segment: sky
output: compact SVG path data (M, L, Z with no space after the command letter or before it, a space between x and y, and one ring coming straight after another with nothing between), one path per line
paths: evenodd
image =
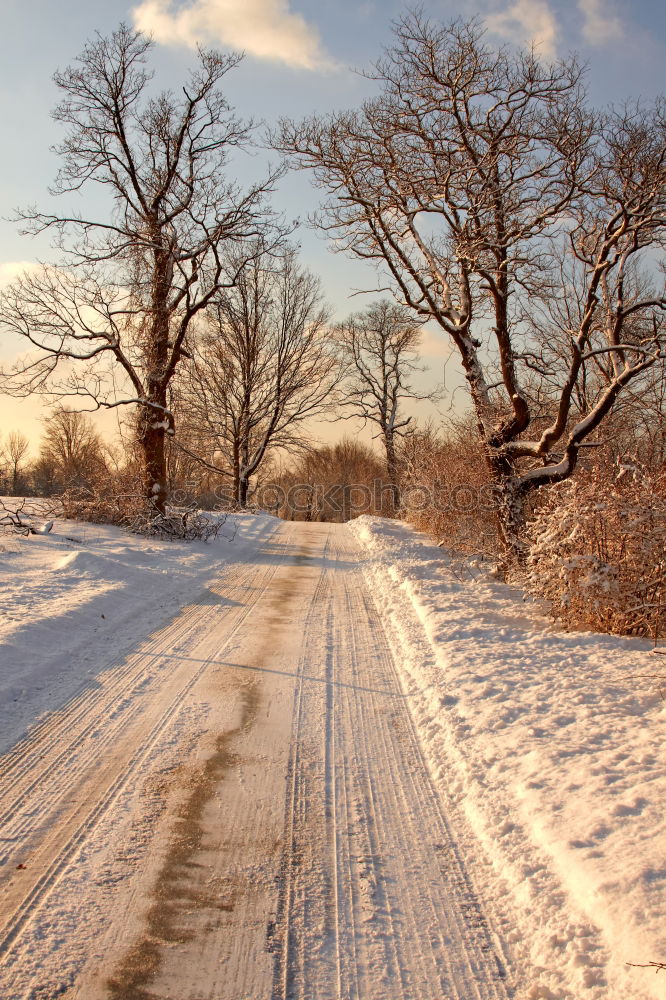
M54 259L47 239L21 236L11 218L16 208L34 204L46 210L53 202L47 191L57 172L58 160L50 148L62 135L49 115L58 98L51 75L71 62L96 31L108 35L122 20L152 34L156 42L152 63L162 86L177 88L195 59L196 44L245 51L245 60L226 79L226 93L240 115L269 123L281 116L295 117L355 106L372 92L372 84L357 72L372 63L391 40L391 23L405 7L395 0L169 0L0 0L3 28L0 40L0 126L5 137L0 165L0 284L32 261ZM666 4L661 0L632 0L632 4L603 0L427 0L420 5L434 19L476 16L483 20L492 41L534 45L546 59L577 51L587 65L591 100L601 105L631 97L651 98L664 89L666 57ZM303 262L319 276L337 320L362 307L373 297L349 297L355 290L372 288L375 277L359 263L330 252L323 237L307 226L307 215L316 209L318 196L305 173L291 173L281 183L273 203L289 217L303 220L298 232ZM0 396L0 435L19 428L32 437L39 436L39 401L18 401ZM434 382L443 380L453 388L459 381L448 359L448 349L435 331L426 330L423 354ZM0 365L17 352L17 346L0 335Z

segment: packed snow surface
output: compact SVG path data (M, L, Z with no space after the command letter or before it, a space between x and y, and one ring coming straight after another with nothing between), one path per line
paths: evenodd
M477 567L459 563L400 523L362 517L348 525L287 524L261 514L231 516L210 544L147 540L113 528L57 521L48 535L0 536L0 993L9 998L64 996L71 1000L131 996L325 1000L642 1000L664 996L664 974L626 964L666 960L666 846L663 701L656 677L666 666L643 642L556 630L514 591Z

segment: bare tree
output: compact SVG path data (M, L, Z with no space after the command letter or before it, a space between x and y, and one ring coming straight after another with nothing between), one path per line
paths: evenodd
M44 419L44 432L38 459L44 469L48 469L52 478L52 487L59 492L74 487L90 487L106 468L101 438L95 430L87 414L60 405L55 407L53 413Z
M319 280L298 264L294 250L288 250L280 257L245 251L244 256L253 258L238 268L238 279L234 287L221 294L209 311L209 320L180 388L189 422L223 460L213 467L231 478L234 500L243 507L247 504L250 479L256 474L268 453L278 448L290 450L304 446L303 422L323 413L332 402L332 395L339 378L339 369L327 336L327 309L323 306Z
M8 473L8 486L12 495L16 496L24 484L23 475L24 461L30 450L30 443L27 437L20 432L14 431L9 433L5 443L0 450L0 456L4 459Z
M168 405L168 388L187 350L187 338L192 321L235 276L226 269L228 246L244 240L249 253L255 253L269 220L264 198L277 174L244 189L224 177L229 154L248 144L253 126L236 118L218 86L225 75L239 63L240 55L200 51L198 65L178 95L168 91L151 96L146 59L153 42L123 25L109 38L98 36L85 47L76 64L54 76L63 97L53 116L67 128L58 150L63 163L52 192L60 196L100 187L110 197L109 215L48 214L32 210L19 214L27 233L53 232L63 255L61 263L21 277L1 298L0 314L5 331L22 336L34 351L1 380L6 390L20 395L47 390L59 397L82 397L92 409L134 403L139 407L138 436L142 454L145 494L160 512L166 501L165 435L174 434L173 416Z
M418 363L418 348L421 330L412 310L393 304L387 300L381 300L370 306L364 312L354 314L336 328L335 335L347 375L343 387L341 402L357 417L378 427L386 457L387 475L393 498L393 510L400 507L399 474L396 444L398 439L410 423L411 417L404 415L402 404L406 399L424 399L434 395L416 391L409 382L410 376L423 369Z
M316 181L329 195L318 221L340 248L377 265L400 300L422 317L434 320L455 347L467 380L480 436L498 496L500 528L508 555L520 555L524 500L534 489L566 479L574 471L579 451L609 413L626 386L664 359L664 288L639 276L641 260L656 277L663 256L666 209L666 115L663 100L648 108L633 104L601 114L588 110L576 59L543 66L533 54L490 49L477 22L439 26L412 12L395 24L396 42L372 73L383 92L359 111L283 124L275 143L300 167L313 170ZM581 395L577 389L593 369L599 377L593 394ZM548 410L534 403L532 387L548 384Z

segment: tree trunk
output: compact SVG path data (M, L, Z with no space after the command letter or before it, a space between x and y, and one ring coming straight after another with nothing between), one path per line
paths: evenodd
M140 415L139 438L144 458L144 489L149 505L154 507L157 513L164 515L168 496L168 485L165 440L165 430L173 431L173 418L167 406L167 392L168 380L165 374L169 353L170 316L168 303L173 276L173 265L170 247L166 244L165 235L159 218L155 215L151 221L151 236L154 249L151 297L151 313L148 351L148 369L146 391L147 400L156 407L144 406Z
M244 509L247 505L247 501L249 488L249 481L246 474L242 473L239 478L237 499L240 507Z
M496 503L496 516L499 537L503 552L503 565L507 567L512 564L519 564L525 562L525 534L526 528L525 495L518 485L513 467L507 459L490 453L488 461L493 481Z
M401 502L399 482L398 463L395 448L395 442L392 434L388 432L385 435L385 442L387 473L390 489L390 507L389 516L395 516L399 510Z
M240 447L237 439L234 438L232 455L233 489L233 499L236 504L240 504Z
M143 489L149 507L157 513L161 514L165 513L168 494L164 421L159 419L154 411L144 409L140 417L139 440L143 454Z

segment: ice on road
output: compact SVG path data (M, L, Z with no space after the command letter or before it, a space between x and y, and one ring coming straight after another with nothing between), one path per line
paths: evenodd
M460 850L455 828L430 777L386 631L362 572L359 544L342 525L276 523L272 533L258 533L256 547L246 560L221 566L219 578L169 622L33 727L2 759L2 865L0 869L0 981L6 998L172 998L176 1000L488 1000L513 996L512 971L482 894L483 883Z

